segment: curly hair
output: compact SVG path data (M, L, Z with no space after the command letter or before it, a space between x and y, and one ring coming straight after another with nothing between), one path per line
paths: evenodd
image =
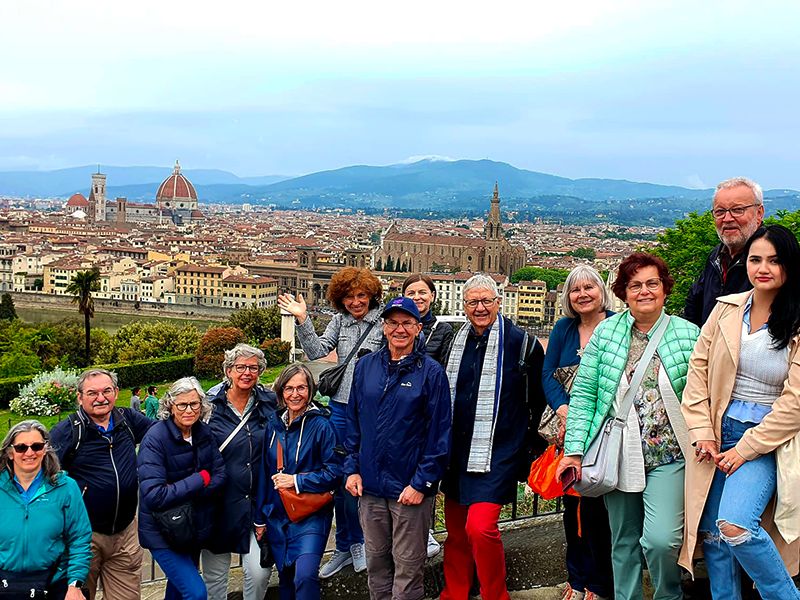
M627 286L630 281L637 272L644 267L653 266L657 269L659 278L661 278L665 295L669 295L673 288L675 282L669 272L668 266L661 258L646 252L634 252L622 261L618 268L616 279L611 287L613 292L621 301L626 301L627 291Z
M332 276L327 293L328 300L340 312L345 313L346 309L343 303L344 298L356 290L364 290L370 297L369 309L374 309L379 305L383 292L382 283L366 268L346 267Z

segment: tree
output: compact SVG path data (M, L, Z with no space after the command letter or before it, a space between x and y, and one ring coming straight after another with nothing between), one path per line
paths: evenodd
M92 293L100 290L100 281L101 277L99 271L96 267L87 271L80 271L75 274L65 290L66 294L73 296L72 304L77 304L79 313L84 315L85 335L85 354L86 366L90 365L90 336L91 330L90 319L94 317L95 309Z
M386 264L385 269L386 272L390 272L394 270L394 264L392 259L390 255L386 260Z
M256 347L265 341L281 337L281 318L279 306L275 305L269 308L251 306L240 309L231 314L228 319L231 326L240 329Z
M587 247L580 247L570 253L571 256L578 258L586 259L592 261L594 261L596 257L596 252L594 249Z
M240 330L234 327L210 328L202 338L195 354L194 368L196 377L203 378L221 377L223 373L224 351L232 349L237 343L247 343L247 336Z
M193 324L179 325L166 321L149 322L139 321L133 321L121 327L99 354L99 358L102 363L126 362L188 354L192 354L196 351L201 337L199 332Z
M18 318L15 308L14 302L10 294L5 293L0 300L0 320L8 320L10 321Z
M382 262L380 258L377 259L376 267L376 271L380 272L381 271L383 270Z
M36 291L42 291L44 283L43 279L39 278L38 278L34 280L33 285L33 289Z
M540 280L545 282L548 290L556 290L559 284L564 283L570 271L563 269L553 269L537 267L523 267L514 274L511 279L511 284L516 284L521 281Z
M436 316L441 315L447 315L449 314L446 308L443 304L441 300L437 297L431 305L430 310L432 314Z

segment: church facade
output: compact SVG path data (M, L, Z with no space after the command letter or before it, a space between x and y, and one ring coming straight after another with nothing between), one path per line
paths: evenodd
M500 199L497 185L495 185L489 214L482 238L457 236L438 236L405 234L394 231L394 225L390 226L382 237L381 247L375 254L373 267L378 271L395 271L400 270L407 272L464 271L494 273L510 276L519 269L525 266L527 257L524 248L509 243L504 237L500 209Z

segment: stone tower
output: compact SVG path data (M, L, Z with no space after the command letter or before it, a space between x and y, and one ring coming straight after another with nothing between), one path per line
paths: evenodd
M490 273L501 273L501 264L502 246L504 240L502 226L500 208L499 209L500 201L497 183L496 182L491 202L491 206L485 229L486 249L485 255L484 270Z
M116 218L117 222L122 223L127 222L127 198L121 197L116 199L117 209Z
M101 174L98 169L98 173L92 174L92 185L88 199L89 209L89 220L93 223L106 221L106 207L107 203L106 192L106 174Z

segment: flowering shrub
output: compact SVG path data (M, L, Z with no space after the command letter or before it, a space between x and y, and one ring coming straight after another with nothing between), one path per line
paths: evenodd
M20 387L19 397L10 402L10 407L13 412L23 415L30 415L51 416L63 411L68 412L77 408L77 384L79 377L79 372L72 370L64 370L59 367L52 371L38 374L26 385Z

